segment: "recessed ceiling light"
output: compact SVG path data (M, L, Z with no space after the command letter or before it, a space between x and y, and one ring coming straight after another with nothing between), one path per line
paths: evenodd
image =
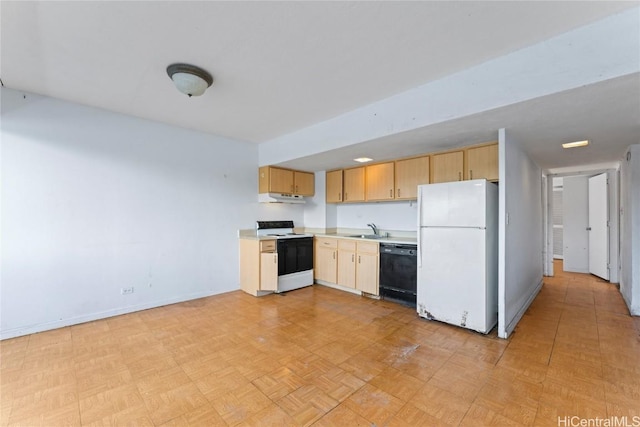
M354 161L359 162L361 163L368 162L372 161L373 159L366 157L361 157L359 158L355 158Z
M585 146L589 144L589 141L587 140L581 140L583 141L578 141L567 143L562 144L562 147L565 148L571 148Z

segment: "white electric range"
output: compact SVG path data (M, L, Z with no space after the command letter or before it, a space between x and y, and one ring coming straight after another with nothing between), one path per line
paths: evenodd
M276 239L278 258L278 288L277 292L285 292L314 284L313 283L313 235L302 233L294 233L294 221L257 221L256 225L257 229L256 233L258 237L270 236Z

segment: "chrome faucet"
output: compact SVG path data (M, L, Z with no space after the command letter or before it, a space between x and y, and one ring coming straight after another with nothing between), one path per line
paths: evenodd
M373 231L375 236L379 235L379 231L377 227L374 223L369 223L371 224L367 224L367 226L371 227Z

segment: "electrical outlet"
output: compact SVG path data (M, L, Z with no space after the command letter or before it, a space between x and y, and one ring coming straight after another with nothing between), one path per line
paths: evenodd
M121 295L132 294L134 291L134 287L129 287L125 288L121 288Z

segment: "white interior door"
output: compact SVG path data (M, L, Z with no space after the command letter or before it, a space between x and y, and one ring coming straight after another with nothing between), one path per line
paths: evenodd
M588 220L588 178L585 176L573 176L563 178L563 254L564 260L563 267L565 271L584 273L589 273L589 258L588 247L589 243Z
M609 239L608 214L608 193L607 174L603 173L589 178L588 183L588 215L589 247L589 272L604 279L609 280L609 275L608 263L609 257L608 245Z

